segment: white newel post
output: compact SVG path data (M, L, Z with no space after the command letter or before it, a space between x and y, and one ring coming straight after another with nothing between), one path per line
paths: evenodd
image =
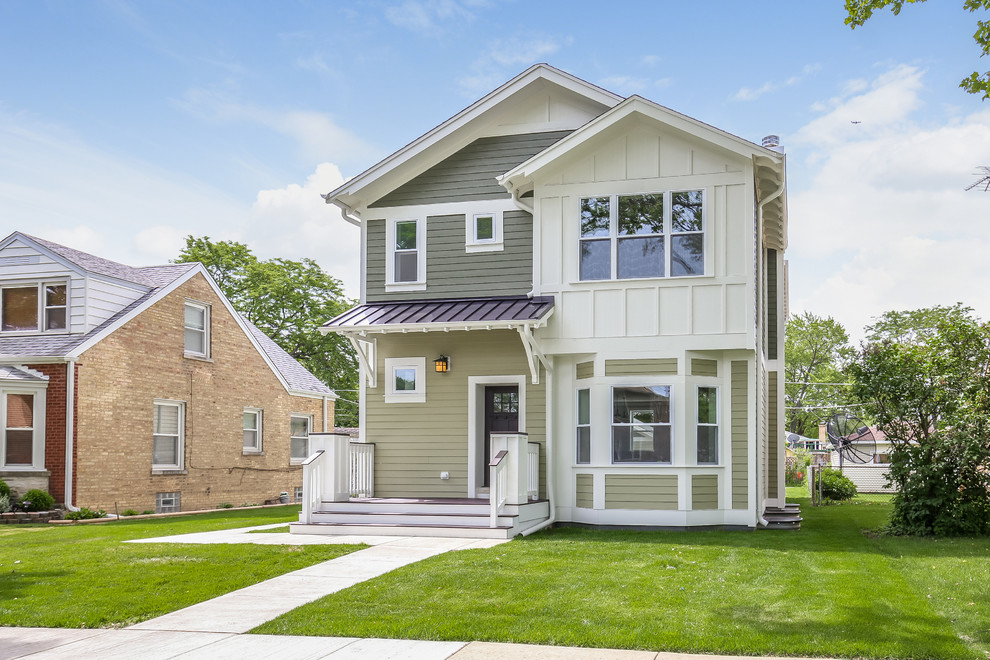
M528 500L528 435L524 433L516 434L492 434L491 439L491 449L493 457L498 451L505 449L508 453L506 469L506 504L525 504Z
M310 454L320 450L324 451L323 459L320 463L322 470L320 481L322 488L321 501L342 502L350 498L349 451L350 438L347 434L329 433L310 433L309 440L310 445L309 450Z

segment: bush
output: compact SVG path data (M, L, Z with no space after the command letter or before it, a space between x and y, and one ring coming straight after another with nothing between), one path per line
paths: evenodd
M155 513L155 511L153 510L143 510L140 515L150 515Z
M65 519L70 520L79 520L101 518L107 517L106 511L102 510L94 511L82 506L78 511L71 511L65 514Z
M13 504L9 495L4 494L0 494L0 513L7 513L13 511Z
M821 472L821 493L824 501L837 502L845 501L851 499L857 495L857 488L853 482L839 471L831 468L824 468Z
M21 499L21 508L25 511L48 511L54 508L55 501L53 496L46 492L39 489L30 489Z
M233 508L233 504L228 502L225 502L220 504L216 507L219 509L228 509Z
M138 511L137 511L133 509L126 509L119 515L124 516L134 516L139 515Z
M9 500L11 497L11 490L8 484L7 484L0 478L0 496L6 496Z

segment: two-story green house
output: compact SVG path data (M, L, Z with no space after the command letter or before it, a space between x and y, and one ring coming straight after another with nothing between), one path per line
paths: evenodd
M534 66L326 196L362 232L361 305L321 328L348 337L360 354L362 370L360 440L313 439L299 532L511 535L533 531L553 522L605 526L756 528L768 509L783 508L783 336L785 305L786 192L784 156L637 96L623 98L545 64Z

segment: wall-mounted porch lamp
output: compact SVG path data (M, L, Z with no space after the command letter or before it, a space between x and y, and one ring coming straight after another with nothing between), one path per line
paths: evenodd
M449 370L449 366L450 358L444 355L440 355L437 359L434 360L435 368L435 373L447 373Z

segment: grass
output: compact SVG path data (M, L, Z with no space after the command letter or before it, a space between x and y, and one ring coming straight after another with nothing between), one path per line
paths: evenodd
M801 501L805 521L801 532L603 532L560 528L489 549L448 553L401 569L306 605L253 630L259 633L492 641L747 655L794 655L877 658L985 658L990 649L990 538L939 541L882 537L863 532L883 525L890 506L867 500L814 509L806 499Z
M265 529L252 530L247 533L289 533L290 529L289 525L282 526Z
M131 625L279 575L357 550L362 546L347 545L275 546L244 544L129 544L125 540L292 521L298 517L299 506L233 511L226 510L189 516L66 526L13 525L0 527L0 626L30 626L84 628Z

